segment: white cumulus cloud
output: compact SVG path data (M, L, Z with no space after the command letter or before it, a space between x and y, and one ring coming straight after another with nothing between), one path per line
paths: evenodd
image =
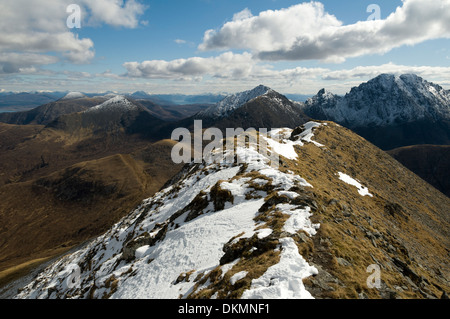
M318 2L313 2L309 3L304 3L292 6L286 9L262 11L258 16L253 16L247 9L235 15L232 21L225 23L220 30L206 30L203 41L198 48L202 50L233 49L249 49L259 52L263 51L288 49L296 40L299 34L313 34L319 32L324 29L341 26L342 23L333 16L325 13L323 5Z
M66 23L70 13L65 9L74 2L70 0L14 0L14 1L0 1L0 72L5 73L19 72L21 69L33 67L37 70L40 66L57 62L58 58L53 55L49 57L50 52L57 54L59 58L63 58L72 63L89 63L95 55L93 40L86 38L81 38L70 30ZM147 7L135 0L122 1L118 0L80 0L76 2L81 7L81 26L92 24L106 24L118 27L135 28L139 23L139 18Z
M202 50L221 50L242 49L251 50L254 55L264 60L321 60L329 62L342 62L348 58L377 53L382 54L400 46L417 44L428 40L440 38L450 38L450 0L439 0L435 1L421 0L404 0L402 6L383 20L362 21L349 25L345 25L334 16L327 13L323 5L319 2L313 2L298 4L282 10L270 10L261 12L258 16L239 14L239 19L235 18L231 21L226 23L219 30L207 30L204 35L203 42L198 48Z
M127 70L127 76L132 77L171 79L188 78L209 75L215 77L222 77L226 78L230 77L241 78L247 76L251 73L255 64L251 54L247 53L239 54L235 54L231 52L226 52L218 56L205 58L201 57L193 57L185 59L178 59L169 61L161 60L151 60L140 62L127 62L123 65Z

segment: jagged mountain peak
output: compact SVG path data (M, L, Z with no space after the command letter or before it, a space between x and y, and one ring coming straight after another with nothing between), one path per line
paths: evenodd
M250 91L260 92L260 95L265 94L262 92L266 92L272 90L271 88L266 86L262 84L259 85Z
M206 117L213 117L217 118L226 116L235 110L252 100L269 92L274 91L268 87L263 85L259 85L253 89L233 94L226 97L221 101L217 103L209 108L199 113L199 116Z
M305 113L313 118L332 120L350 127L377 126L383 126L411 122L424 119L441 120L450 120L450 95L440 86L429 82L414 74L395 75L391 74L382 74L354 88L344 96L338 96L322 90L315 96L307 101L304 109Z
M224 131L228 128L237 127L246 129L251 128L265 128L269 129L281 127L285 127L294 128L309 121L309 117L305 115L301 109L301 104L290 101L287 97L264 85L260 85L250 90L241 92L228 96L221 101L203 111L196 114L192 118L204 121L206 126L219 128ZM189 123L193 119L188 119ZM187 122L185 126L190 126Z
M337 99L340 97L336 95L324 88L322 88L316 95L308 99L308 100L305 102L310 104L314 101L315 102L320 101L318 102L323 102Z
M384 73L377 76L369 81L367 82L379 82L383 83L392 82L397 82L402 81L406 83L415 84L422 82L428 82L416 74L411 73L401 74L400 75L396 74L386 73Z
M351 95L353 91L368 90L380 90L380 93L402 93L411 98L417 98L415 99L425 98L434 100L438 102L448 103L450 100L447 92L440 86L430 82L415 74L404 74L400 75L388 74L382 74L357 87L354 87L348 95Z
M326 96L333 93L331 93L331 92L324 88L322 88L317 94L317 96Z

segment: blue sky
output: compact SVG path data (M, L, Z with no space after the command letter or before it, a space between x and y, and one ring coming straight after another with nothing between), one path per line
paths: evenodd
M263 83L283 93L314 94L323 87L337 93L346 93L351 87L382 73L416 73L449 89L450 85L450 26L449 22L450 1L400 0L341 1L327 0L312 2L281 0L240 1L234 0L195 0L187 1L91 0L56 0L16 1L0 0L0 4L8 9L0 13L0 74L0 91L61 90L92 92L116 91L127 92L142 90L152 93L200 93L233 92L251 88ZM65 23L69 14L64 10L72 2L81 7L81 29L68 29ZM375 3L380 10L380 20L366 21L371 14L366 8Z

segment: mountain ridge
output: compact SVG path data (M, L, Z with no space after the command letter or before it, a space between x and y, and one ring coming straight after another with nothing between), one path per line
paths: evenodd
M37 108L26 111L6 113L0 113L0 122L9 124L24 125L33 124L42 125L46 125L55 120L60 116L73 113L81 112L87 110L87 109L103 102L104 98L92 98L82 97L84 98L66 99L62 99L35 107Z
M194 120L203 120L203 127L215 127L225 132L227 128L242 128L245 130L250 128L259 129L264 128L269 130L273 128L286 127L293 128L305 124L310 118L306 116L297 104L293 102L283 95L268 87L263 85L259 85L253 89L233 94L225 98L221 101L198 113L191 117L175 123L169 128L178 127L184 127L192 129Z
M76 252L51 265L19 293L16 298L260 298L439 298L450 290L445 279L450 270L446 256L449 250L448 233L449 218L447 212L449 199L435 190L383 152L349 130L331 122L310 124L296 129L281 129L268 136L280 138L269 143L272 150L280 153L280 167L268 166L267 158L255 148L235 148L236 155L243 160L240 164L222 162L187 165L181 174L156 195L144 201L106 233ZM376 263L383 273L379 290L367 287L367 266ZM74 285L67 282L72 269L80 269ZM298 135L303 136L307 127L313 127L308 136L309 142L299 142ZM355 185L364 186L370 195L361 194ZM345 179L339 178L339 173L347 175Z
M89 136L100 137L106 135L119 139L127 135L138 134L145 138L155 141L164 137L159 132L159 127L166 122L154 116L144 107L137 102L121 95L115 95L115 96L98 105L92 107L81 112L62 115L47 125L47 128L53 129L65 132L70 135L84 137Z

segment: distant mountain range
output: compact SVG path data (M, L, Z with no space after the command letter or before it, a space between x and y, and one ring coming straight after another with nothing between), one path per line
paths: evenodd
M415 145L385 152L376 147L384 141L384 148L416 142L444 143L448 132L448 91L413 75L395 76L383 75L352 89L342 97L323 90L303 103L297 102L263 85L210 102L180 105L155 103L143 91L128 96L114 93L91 95L80 92L66 92L57 99L27 111L0 115L0 141L0 297L5 296L1 287L48 260L74 249L74 253L51 265L30 282L19 281L6 288L8 297L29 298L159 298L277 298L440 298L450 294L448 282L448 198L409 170L430 181L446 186L448 147ZM191 128L196 119L203 120L203 127L274 129L266 138L271 152L281 155L278 168L268 167L266 155L257 150L236 147L236 157L243 159L243 163L191 163L184 166L172 162L171 154L175 141L169 140L172 130L179 127ZM367 265L382 265L382 278L379 289L367 289ZM72 266L80 267L80 282L72 290L65 281ZM326 120L333 118L341 125Z
M45 104L55 101L63 97L67 93L61 92L22 92L18 93L12 92L0 92L0 112L8 111L9 112L17 111L21 111L25 109L29 109Z
M125 96L135 103L147 109L151 115L161 120L173 122L166 127L170 129L177 125L184 127L191 126L194 119L201 119L205 121L205 126L230 127L263 127L268 128L280 126L295 127L309 119L330 120L349 128L384 150L419 144L446 145L450 144L450 92L413 74L397 75L383 74L353 89L343 97L322 89L316 95L303 102L294 101L265 86L261 85L253 89L224 97L220 95L190 96L184 95L165 95L171 102L166 105L160 104L151 99L158 97L141 91ZM12 124L48 124L62 115L85 111L90 108L116 96L112 93L97 96L76 92L69 92L57 101L45 104L26 112L0 113L0 122ZM178 105L170 104L175 100L179 103L206 101L209 103ZM3 93L2 97L15 95Z
M11 124L24 125L31 124L46 125L56 119L60 116L84 111L105 101L105 97L89 98L83 95L74 95L70 93L56 101L44 104L27 111L4 113L0 113L0 122Z
M121 128L125 132L139 132L150 138L170 138L171 131L178 127L192 128L195 119L202 119L204 127L217 127L223 130L229 127L255 128L296 127L311 119L333 121L349 128L384 150L416 145L450 145L450 92L413 74L397 75L383 74L354 88L344 96L338 96L322 88L316 95L303 102L294 101L263 85L225 97L218 95L193 96L181 95L165 95L166 100L158 100L166 105L154 102L157 96L140 91L123 97L122 102L135 104L134 112L108 112L102 115L83 113L93 107L115 98L118 94L108 93L103 95L91 96L78 92L69 92L57 101L42 105L26 112L0 113L0 122L12 124L31 124L48 125L55 128L76 132L88 126L98 132ZM199 102L206 97L208 102L221 98L217 103L175 105L171 102L183 103L189 100ZM426 179L446 194L449 190L435 183L436 179ZM422 152L430 152L429 157L435 157L433 153L437 148L421 148ZM420 176L426 176L419 172L417 166L415 170ZM85 134L94 130L84 130Z
M141 99L151 101L158 104L163 105L174 105L197 104L211 104L216 103L226 97L226 95L220 94L204 94L196 95L174 94L150 94L143 91L138 91L128 95L132 98L137 100Z
M0 113L5 112L13 112L29 110L36 107L63 99L69 95L69 100L75 97L96 98L105 98L112 97L119 94L114 92L98 93L92 93L72 92L0 92ZM200 104L213 104L223 99L227 95L221 94L200 94L196 95L176 94L150 94L143 91L139 91L132 93L124 93L123 95L135 100L141 100L150 101L159 105L166 106Z
M87 98L111 97L118 94L113 92L108 92L100 94L96 93L66 92L0 92L0 113L5 112L13 112L29 110L35 107L50 103L59 100L68 94L74 93L78 93L83 95ZM122 94L136 100L148 101L165 107L172 106L185 105L202 104L204 105L217 103L227 96L226 94L199 94L195 95L181 94L152 94L142 91L138 91L128 94ZM311 95L294 94L285 94L286 97L294 101L305 102Z

